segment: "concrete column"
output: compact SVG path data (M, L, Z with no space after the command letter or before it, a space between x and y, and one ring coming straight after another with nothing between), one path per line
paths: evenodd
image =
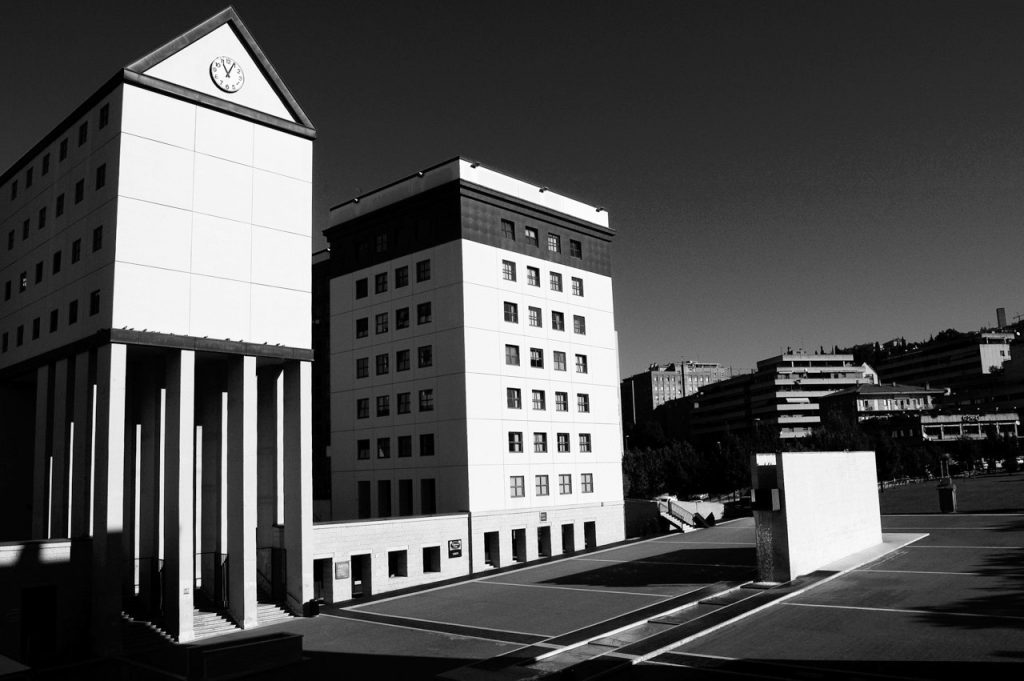
M92 609L94 645L95 652L104 655L116 654L120 648L120 628L123 518L125 397L127 364L126 359L126 346L119 344L109 344L97 349L97 388L94 430L95 434L95 472Z
M49 383L50 369L48 365L42 365L36 372L33 489L32 538L37 539L48 539L49 521L49 440L48 435L50 431L48 421Z
M194 637L193 626L194 549L193 484L194 461L195 353L189 350L171 351L167 361L166 378L167 393L166 414L164 516L164 614L169 630L176 634L179 642L191 641Z
M68 448L67 416L68 378L68 360L60 359L53 365L52 400L52 415L50 453L51 460L50 529L50 536L54 538L67 537L68 531Z
M138 461L139 508L138 527L134 530L138 537L139 575L139 597L151 610L158 611L160 602L159 583L161 492L163 473L161 469L162 418L160 381L158 381L158 370L149 362L143 365L144 375L138 378L135 399L139 422L141 426Z
M284 547L286 552L287 602L289 609L296 615L302 614L304 605L313 599L312 523L312 436L311 413L311 364L305 361L294 361L287 364L284 371L284 453L283 466L284 488Z
M258 375L257 435L258 439L257 495L258 499L257 523L260 528L269 528L279 523L278 492L278 482L281 476L278 461L283 448L283 411L281 405L283 401L283 373L280 367L275 366L261 369Z
M75 357L72 417L74 426L72 445L74 461L72 482L71 537L85 537L90 533L89 518L92 492L90 482L92 463L92 432L91 428L92 424L92 385L89 379L90 358L88 352L79 354Z
M228 380L227 497L227 527L229 590L229 610L236 623L244 629L257 625L257 568L256 559L257 483L257 400L256 359L250 355L231 359Z

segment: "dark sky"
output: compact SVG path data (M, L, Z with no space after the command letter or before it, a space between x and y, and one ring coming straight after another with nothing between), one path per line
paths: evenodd
M330 206L458 154L609 210L614 229L615 300L623 376L657 362L688 358L746 367L789 346L811 348L901 337L915 340L949 327L965 330L993 324L998 305L1012 317L1024 311L1024 2L665 2L237 1L233 5L319 131L315 154L317 232ZM0 5L0 167L4 169L120 68L225 7L223 2L1 0Z

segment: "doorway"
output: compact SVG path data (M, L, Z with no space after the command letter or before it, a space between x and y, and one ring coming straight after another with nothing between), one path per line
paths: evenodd
M357 598L372 595L372 565L371 554L351 555L351 590L352 598Z

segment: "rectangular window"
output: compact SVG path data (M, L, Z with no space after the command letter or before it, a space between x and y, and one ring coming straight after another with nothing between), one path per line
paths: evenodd
M395 288L401 288L407 286L409 282L409 275L408 266L403 266L395 269Z
M516 345L507 345L505 347L505 361L506 365L516 366L520 365L519 347Z
M419 412L434 411L434 402L433 389L425 389L419 391Z
M541 390L532 390L532 405L534 410L546 410L546 403L545 392Z
M588 365L587 356L580 354L576 354L576 373L587 374L588 372Z
M548 249L550 252L559 253L561 252L560 240L560 236L555 234L549 234L547 238Z
M581 493L593 493L594 489L593 484L593 475L590 473L581 473Z
M412 438L408 435L401 436L398 436L398 458L408 458L412 456Z
M432 345L418 347L418 367L421 368L432 367Z
M357 494L358 516L361 519L371 517L371 485L370 481L357 481Z
M88 122L83 122L78 129L78 146L82 146L87 142L88 136Z
M536 307L528 307L529 313L529 325L532 327L542 328L542 324L541 309Z
M524 476L510 476L510 494L512 498L525 497L525 487Z
M388 286L387 273L380 273L375 275L375 293L378 294L386 292L388 290Z
M590 410L590 406L589 395L581 393L577 395L578 403L578 411L584 413L588 413Z
M19 325L16 330L16 345L19 347L23 345L24 341L24 325Z
M50 162L50 154L48 153L42 157L41 174L45 176L49 172Z
M502 260L502 276L504 280L511 281L516 281L516 266L514 262L506 260Z
M506 392L507 396L507 407L511 409L521 409L521 390L517 388L507 388Z
M559 474L559 482L560 494L564 495L572 493L572 489L571 474Z
M32 322L32 340L38 339L40 335L41 326L41 322L39 317L35 317Z
M558 331L564 331L564 313L555 311L552 311L552 329Z
M43 277L43 262L41 261L35 264L35 275L34 280L36 284L42 283Z
M32 188L33 180L33 176L34 170L31 166L26 170L25 179L25 185L26 189Z
M566 453L570 451L570 438L569 433L557 433L557 451L560 453Z
M377 459L383 459L390 458L390 438L384 437L386 438L377 438Z
M533 434L534 444L534 453L547 453L547 433L536 432Z
M81 179L76 182L75 186L74 199L75 204L80 203L84 198L84 179Z
M30 221L31 220L27 219L23 221L22 228L22 239L24 240L28 239L30 231Z
M378 253L383 253L387 252L388 248L388 233L381 233L376 235L375 240L375 251Z
M399 497L398 504L398 516L408 516L413 514L413 481L410 479L399 479L398 484Z
M580 241L576 240L570 239L570 256L576 258L582 258L582 245Z
M8 250L12 250L14 248L15 238L15 231L11 230L8 234Z
M534 246L538 246L539 244L537 228L527 227L524 228L525 239L528 244Z
M583 453L587 453L591 452L591 435L588 433L581 433L579 436L579 452Z
M81 239L76 239L72 242L71 251L71 260L72 264L79 262L81 255Z
M586 335L586 326L585 317L578 315L574 315L573 319L574 327L574 333L582 335Z
M400 372L410 370L410 350L404 349L396 352L396 371Z
M502 233L503 237L510 239L514 241L515 239L515 227L513 222L509 220L503 219L501 221Z
M560 273L552 272L550 274L550 287L552 291L561 292L562 290L562 276Z
M59 144L58 156L58 160L62 161L66 159L68 151L68 139L64 138Z
M434 456L435 454L435 443L434 434L430 433L420 434L419 439L419 452L421 457Z
M436 480L433 478L424 478L420 480L421 494L421 513L427 515L437 513L436 500ZM424 572L440 572L440 558L439 547L433 547L433 549L427 548L424 549L425 561ZM436 556L433 561L433 567L429 570L426 565L426 555L427 551L434 551Z
M368 282L367 278L362 278L355 281L355 295L357 299L364 298L368 296Z
M375 355L375 361L376 375L385 375L389 373L389 354L385 353Z
M369 376L368 365L368 358L364 357L356 359L356 378L358 379L365 378Z
M2 336L2 340L0 340L0 351L5 353L8 351L9 343L9 336L8 332L3 332Z
M556 411L561 412L568 412L568 392L555 392L556 400Z
M528 285L532 286L539 287L539 268L527 266L527 281Z
M11 192L10 197L12 201L17 198L18 190L18 183L15 179L10 186Z
M388 313L385 312L375 315L375 333L380 334L387 333L389 328L388 321Z
M392 512L391 507L391 485L390 480L378 480L378 517L390 517ZM389 564L391 557L389 552Z
M401 329L408 328L410 322L409 309L408 307L397 308L395 312L396 320L396 330Z
M368 460L370 457L370 439L361 439L357 441L357 459L362 460Z
M357 401L357 419L362 419L369 418L369 398L358 398Z
M5 283L5 301L10 300L12 292L12 283L9 279Z
M416 276L417 282L423 282L431 279L431 268L430 259L416 262Z
M46 224L47 210L45 206L39 209L38 216L38 228L41 229L45 228Z
M103 226L101 225L93 229L92 238L92 251L96 252L102 248L103 242Z
M388 416L390 413L390 395L385 395L376 397L376 415L379 417Z
M68 324L71 325L75 324L77 322L78 310L78 300L70 301L68 308Z
M98 190L105 186L106 174L106 168L105 164L101 164L96 170L95 179L95 189Z
M582 278L572 277L572 294L575 296L584 296L584 291L583 282Z
M506 302L504 304L504 321L512 323L518 323L518 305L514 303Z
M417 304L417 318L420 325L432 322L432 306L430 302Z
M109 121L109 104L104 104L99 111L99 129L105 128Z
M530 365L534 368L544 368L543 350L538 348L530 348Z
M27 272L22 271L20 275L19 284L19 293L23 292L27 290L28 280Z
M356 338L363 338L368 336L368 318L364 317L356 319L356 330L355 332Z
M523 443L522 436L522 432L516 432L510 431L508 434L508 451L510 452L517 453L522 452Z
M388 574L389 578L405 577L408 575L407 554L406 550L388 551Z
M63 193L57 196L56 200L55 209L55 213L57 217L62 216L64 211L65 198Z
M411 412L411 393L407 392L397 393L397 414L407 414Z

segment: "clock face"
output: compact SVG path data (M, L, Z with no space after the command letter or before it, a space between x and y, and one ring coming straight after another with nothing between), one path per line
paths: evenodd
M230 57L221 56L214 59L210 65L210 74L213 81L217 87L226 92L231 93L237 92L244 85L244 74L240 65Z

